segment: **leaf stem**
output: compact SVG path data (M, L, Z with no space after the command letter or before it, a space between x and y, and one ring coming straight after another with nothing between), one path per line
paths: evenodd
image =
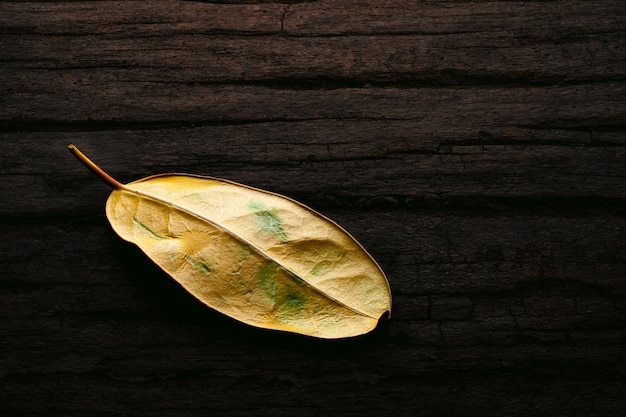
M104 171L98 166L94 163L75 146L71 144L68 146L68 150L85 166L97 176L106 184L115 189L121 189L126 187L123 184L116 180Z

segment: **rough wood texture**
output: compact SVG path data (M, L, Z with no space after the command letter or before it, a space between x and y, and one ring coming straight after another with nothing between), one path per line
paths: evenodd
M619 0L581 1L542 1L319 1L303 2L105 1L41 2L0 1L0 263L0 416L103 416L312 415L626 416L626 53L626 2ZM73 142L122 182L171 170L223 177L292 196L334 218L356 236L387 271L394 295L393 319L367 338L329 343L250 329L200 306L136 250L115 237L102 213L108 191L67 153L66 144Z

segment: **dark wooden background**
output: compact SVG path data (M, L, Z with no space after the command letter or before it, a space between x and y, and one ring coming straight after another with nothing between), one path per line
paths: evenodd
M618 416L626 413L626 1L343 1L279 2L125 1L0 1L0 395L0 416L200 416L223 415ZM222 177L291 196L335 219L357 237L386 270L395 299L392 319L371 335L353 340L329 342L257 330L238 324L198 304L133 247L116 238L102 212L109 190L72 158L65 146L72 142L124 183L150 174L177 171Z

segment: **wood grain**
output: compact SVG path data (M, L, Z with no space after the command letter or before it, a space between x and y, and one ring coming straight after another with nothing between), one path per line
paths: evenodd
M626 3L620 0L575 1L284 1L72 1L0 1L0 265L0 416L79 416L311 415L615 416L624 414L626 287ZM379 260L391 283L395 303L391 319L368 337L330 343L247 328L201 306L134 248L116 238L102 213L108 190L72 159L65 147L72 142L123 183L160 172L185 172L222 177L288 195L302 201L344 225Z

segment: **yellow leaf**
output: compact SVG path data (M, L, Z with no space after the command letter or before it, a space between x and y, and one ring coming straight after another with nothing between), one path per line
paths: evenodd
M152 176L125 185L115 181L71 144L69 150L83 163L114 189L106 203L106 214L114 230L121 238L135 244L188 291L209 307L247 324L263 328L293 332L321 338L340 338L361 335L373 330L381 317L391 313L391 293L386 277L376 262L350 234L328 218L289 198L225 180L184 174L168 174Z

